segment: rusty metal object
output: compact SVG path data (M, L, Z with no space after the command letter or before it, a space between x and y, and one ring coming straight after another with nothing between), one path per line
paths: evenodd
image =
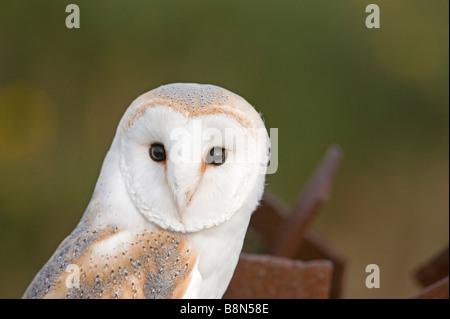
M411 298L414 299L449 299L449 276L443 278L431 285L425 288L420 292L416 295Z
M287 299L324 299L329 297L333 267L331 262L324 260L319 260L307 262L265 255L248 254L242 253L239 262L229 288L224 296L225 299L245 298L252 299L272 299L276 298Z
M329 198L333 181L342 159L342 153L340 148L336 146L332 146L328 150L324 158L310 180L305 189L302 193L291 215L283 224L279 226L278 234L274 242L271 250L274 255L291 258L295 256L300 246L303 237L307 229L323 205Z
M333 264L333 276L330 297L334 299L340 298L343 284L343 280L345 265L345 260L330 243L325 240L319 235L313 231L309 230L305 234L297 251L293 258L305 261L320 259L330 260ZM250 224L250 228L260 234L264 245L271 248L273 242L277 235L280 225L284 224L290 215L288 207L272 194L266 193L263 198L261 205L258 210L252 217ZM270 253L272 253L269 249L265 249Z
M441 279L449 275L449 248L448 246L443 250L430 261L420 267L416 272L416 278L423 286L427 286L432 284Z

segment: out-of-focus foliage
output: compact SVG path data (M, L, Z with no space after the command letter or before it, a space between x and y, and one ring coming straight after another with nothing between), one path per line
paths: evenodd
M67 1L21 1L3 0L0 7L0 297L20 297L35 274L80 218L90 198L104 157L112 140L119 120L129 103L140 94L165 83L192 82L217 84L241 95L262 112L268 127L279 127L279 171L267 178L268 188L291 205L316 164L330 143L338 143L346 154L330 203L315 224L315 229L336 245L348 261L344 297L407 297L418 290L411 277L413 269L444 246L449 239L449 64L449 7L447 0L417 1L376 1L381 11L381 28L368 30L365 25L367 1L255 1L174 1L77 1L81 11L81 29L65 28ZM364 285L366 264L377 263L381 270L381 288L369 290Z

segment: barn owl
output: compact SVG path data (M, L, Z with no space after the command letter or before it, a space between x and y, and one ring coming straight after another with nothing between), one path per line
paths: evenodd
M268 150L270 145L267 132L260 114L246 101L234 93L212 85L177 83L162 86L139 96L128 108L121 119L111 146L104 160L93 195L79 223L34 278L24 294L24 298L221 298L229 284L238 260L249 221L263 194L265 175L269 158Z

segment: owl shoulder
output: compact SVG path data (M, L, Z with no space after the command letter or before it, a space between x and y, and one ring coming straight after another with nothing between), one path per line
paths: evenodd
M133 232L126 230L122 230L114 226L99 227L84 229L80 226L60 245L55 253L36 276L23 297L28 298L172 298L195 297L196 288L201 280L197 268L198 256L183 236L162 230Z

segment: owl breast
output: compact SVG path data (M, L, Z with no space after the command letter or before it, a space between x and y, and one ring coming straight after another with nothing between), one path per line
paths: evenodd
M99 229L91 230L79 233L75 232L64 241L52 257L37 275L25 294L25 298L133 298L182 298L186 292L197 260L197 255L190 247L185 238L165 231L143 231L134 233L111 226Z

